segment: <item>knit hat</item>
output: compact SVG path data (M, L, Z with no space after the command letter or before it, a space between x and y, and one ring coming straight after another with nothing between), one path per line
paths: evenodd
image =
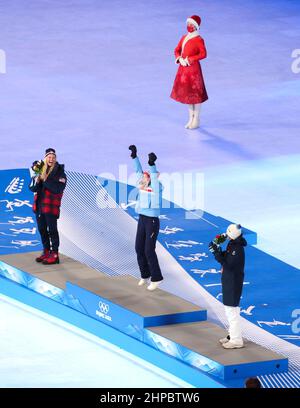
M46 157L50 154L54 154L56 157L56 154L55 149L51 148L47 148L49 149L46 149L45 153L45 157Z
M195 26L197 30L199 29L201 22L201 18L199 16L195 15L194 15L190 17L186 20L187 25L188 24L191 24Z
M229 238L233 240L237 239L242 233L241 225L239 224L232 224L228 226L226 233Z
M145 171L142 173L150 178L151 177L149 172L147 171Z

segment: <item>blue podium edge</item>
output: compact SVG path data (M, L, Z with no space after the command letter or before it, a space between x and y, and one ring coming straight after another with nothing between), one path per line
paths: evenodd
M225 367L224 375L228 379L233 379L235 376L237 374L244 377L256 377L262 375L266 375L282 373L287 372L289 367L288 358L283 357L280 359L272 360L260 362L256 362L239 365L229 366Z
M170 325L184 323L192 323L202 321L207 321L207 310L203 309L204 310L186 312L169 314L156 316L150 316L144 317L144 328L147 328L157 326Z
M222 388L226 385L211 378L204 373L162 352L151 347L147 344L125 334L120 331L74 309L42 295L22 285L8 279L0 275L0 293L59 319L98 337L115 345L137 357L150 363L184 381L195 387L204 388ZM242 382L233 384L233 386L242 387Z

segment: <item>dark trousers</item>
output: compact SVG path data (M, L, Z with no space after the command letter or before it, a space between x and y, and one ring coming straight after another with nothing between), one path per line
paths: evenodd
M41 237L43 248L57 252L59 247L59 236L57 226L57 217L51 214L39 214L39 212L36 216L38 228Z
M138 264L140 269L142 279L147 279L151 277L151 282L157 282L163 280L155 249L160 226L159 217L148 217L143 215L139 215L138 225L136 239L135 248L137 255Z

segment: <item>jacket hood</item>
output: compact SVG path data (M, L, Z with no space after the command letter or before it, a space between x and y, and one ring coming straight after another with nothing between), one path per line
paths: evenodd
M245 247L247 246L247 242L245 238L244 239L243 235L242 235L237 238L238 239L232 240L230 241L230 245L240 245Z

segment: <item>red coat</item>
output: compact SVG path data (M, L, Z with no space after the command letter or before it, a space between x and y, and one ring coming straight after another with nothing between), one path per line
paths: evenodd
M184 35L175 49L175 55L176 61L180 57L187 58L190 65L185 67L180 65L179 66L171 94L171 98L172 98L179 102L187 104L192 104L203 103L208 99L201 68L199 61L202 59L206 58L207 54L204 40L199 35L189 39L184 45L184 41L187 35Z

